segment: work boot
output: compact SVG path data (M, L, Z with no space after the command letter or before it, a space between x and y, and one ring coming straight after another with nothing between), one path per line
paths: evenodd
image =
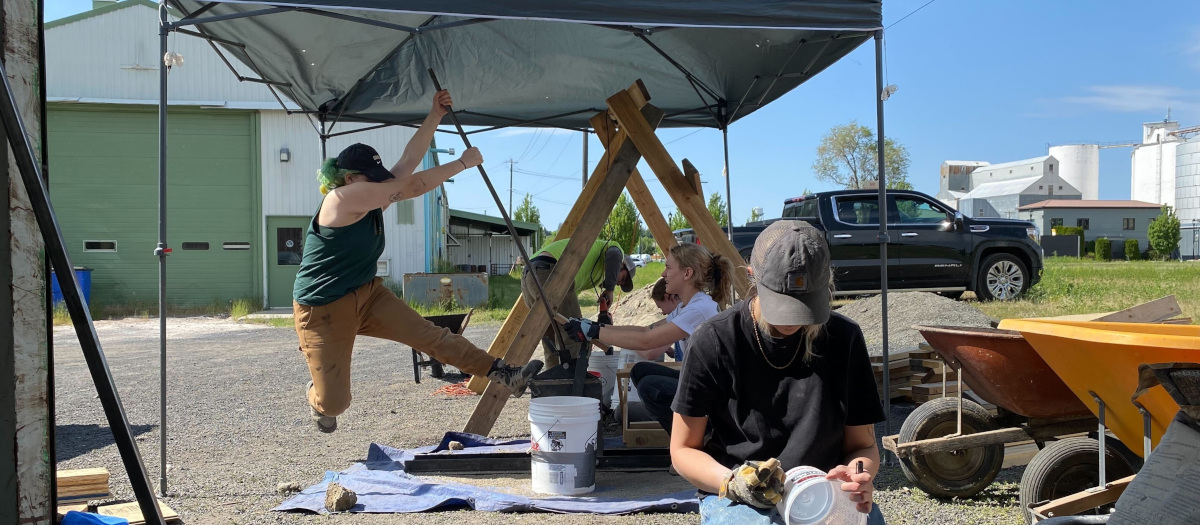
M543 366L543 362L539 360L532 360L523 367L508 365L501 359L496 359L492 366L492 370L487 374L487 378L491 381L502 385L511 390L513 397L522 397L527 387L528 381L540 371Z
M323 433L332 433L337 430L337 422L336 417L323 415L319 412L309 403L307 394L313 387L313 382L309 381L307 385L305 398L310 410L310 416L316 425L319 431Z

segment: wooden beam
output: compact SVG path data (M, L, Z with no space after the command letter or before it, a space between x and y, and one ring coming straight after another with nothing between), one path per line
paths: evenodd
M626 188L653 237L661 253L665 254L677 244L674 235L639 171L634 169L627 183ZM594 127L596 135L606 146L611 138L612 130L601 127ZM597 115L607 118L607 112Z
M525 321L530 308L525 304L523 296L519 295L499 331L488 348L488 354L496 358L504 358L520 327ZM474 375L468 383L468 388L478 394L482 394L490 382L486 376Z
M639 151L623 132L618 132L611 141L606 156L612 158L606 174L597 180L597 188L592 198L585 200L580 196L585 209L550 277L543 285L545 296L539 299L556 304L568 293L574 293L574 281L577 273L626 184L629 177L641 157ZM551 320L540 306L534 304L507 352L506 361L511 364L522 364L528 362ZM511 394L506 387L491 382L487 387L462 431L483 435L489 433ZM643 125L652 131L663 118L663 111L647 104L641 111ZM632 98L623 91L616 95L633 106Z
M1105 488L1097 490L1091 489L1057 499L1032 509L1037 514L1048 518L1058 516L1072 516L1117 501L1121 495L1136 476L1129 476L1108 484Z
M1181 314L1181 309L1174 295L1170 295L1117 312L1097 318L1095 321L1101 322L1150 323L1172 318Z
M696 195L704 197L704 194L699 172L689 160L685 158L682 161L684 178L687 182L694 190Z
M732 260L738 269L733 276L735 291L741 296L749 295L750 281L740 255L715 220L708 212L702 196L695 193L693 188L686 181L678 166L653 131L639 115L631 98L623 92L608 99L609 108L618 120L620 128L636 146L678 207L688 220L707 248Z
M505 358L518 332L526 320L529 310L522 295L518 297L500 330L488 348L488 354L496 358ZM608 153L605 152L580 196L555 234L554 239L568 238L572 235L584 212L586 203L592 199L602 183L602 176L607 172L601 168L608 165ZM650 96L640 78L626 89L639 109L648 103ZM478 394L484 393L489 382L485 376L473 376L468 383L468 388ZM593 128L598 130L610 128L606 123L611 122L606 111L602 111L592 118ZM607 145L607 139L600 139ZM530 252L531 258L537 254ZM599 175L601 180L596 180Z

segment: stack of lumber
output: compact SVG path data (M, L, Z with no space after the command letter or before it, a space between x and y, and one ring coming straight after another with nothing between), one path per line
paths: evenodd
M109 486L109 474L106 468L91 468L90 469L68 470L60 470L56 472L57 484L57 495L59 503L68 503L85 502L89 500L105 499L110 497Z
M103 515L119 517L127 519L130 525L145 525L146 521L140 509L139 502L135 502L104 505L97 507L95 513ZM181 519L178 513L165 504L166 503L158 502L159 510L165 522L170 524L181 523Z
M903 350L890 354L888 362L890 399L894 401L905 401L919 404L942 396L942 380L946 379L949 390L946 395L956 395L958 373L942 361L928 344L923 343L917 347ZM884 366L882 356L872 356L871 358L880 397L884 396L882 389Z

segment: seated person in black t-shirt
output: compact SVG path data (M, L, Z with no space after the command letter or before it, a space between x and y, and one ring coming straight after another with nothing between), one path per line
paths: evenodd
M755 243L749 270L755 278L757 294L714 317L694 332L672 407L675 413L671 441L672 462L678 473L700 489L702 523L784 523L775 506L782 497L783 472L800 465L824 469L867 517L869 525L885 523L871 496L880 458L873 424L885 420L861 330L853 321L831 312L832 284L829 249L821 232L801 221L777 221L764 230ZM744 475L746 465L757 470L757 476ZM706 426L712 436L705 442ZM860 461L865 472L856 473Z

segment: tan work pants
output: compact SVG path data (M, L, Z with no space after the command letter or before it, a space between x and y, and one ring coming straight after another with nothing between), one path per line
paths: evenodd
M454 366L470 375L487 375L495 359L463 337L452 333L449 329L437 327L411 308L382 283L379 277L332 303L320 306L306 306L294 302L294 320L301 351L305 356L314 385L308 393L308 401L319 413L335 417L347 409L351 401L350 376L351 355L356 336L362 335L397 341L425 353L442 362Z
M548 369L558 365L560 361L558 353L554 351L557 341L553 332L557 330L561 335L563 340L570 349L573 358L578 358L582 344L573 341L562 326L552 319L543 336L542 341L544 369ZM535 260L527 265L522 275L521 283L522 295L527 306L534 308L534 302L538 296L537 287L529 273L534 272L543 286L547 283L555 266L547 261ZM581 310L577 296L572 288L557 307L557 313L569 318L576 318L581 317Z

